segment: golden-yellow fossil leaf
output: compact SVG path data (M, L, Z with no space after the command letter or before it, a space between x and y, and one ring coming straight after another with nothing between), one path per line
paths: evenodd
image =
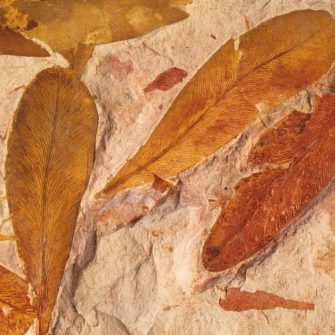
M184 88L146 143L132 159L131 158L98 196L105 196L123 189L153 182L155 174L162 179L170 177L192 166L217 150L240 133L260 116L319 79L329 68L335 57L335 22L328 12L321 11L303 10L280 16L267 21L242 36L236 41L230 40L213 55Z
M12 28L19 27L21 32L28 36L37 38L48 44L53 50L63 53L67 50L76 50L79 44L103 44L137 37L163 26L185 19L187 15L184 10L185 4L192 2L188 0L175 1L171 0L85 0L46 0L42 1L16 0L4 6L2 20L7 27ZM16 15L7 14L11 12Z
M6 184L8 201L20 256L25 263L28 282L32 284L36 297L38 325L38 334L43 335L47 332L51 314L70 249L80 202L87 185L94 159L95 141L97 122L97 114L94 102L86 88L80 81L73 71L67 69L53 68L42 71L27 89L16 112L8 144L8 153L6 163Z
M0 267L0 334L13 335L20 335L25 333L31 325L36 315L36 309L30 304L30 300L28 296L28 284L20 277L1 266Z

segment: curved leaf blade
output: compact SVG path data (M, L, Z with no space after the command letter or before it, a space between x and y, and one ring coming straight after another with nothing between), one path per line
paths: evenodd
M30 303L28 296L28 284L22 279L2 266L0 266L0 334L19 335L23 334L28 330L36 316L36 310Z
M38 308L39 335L46 334L51 314L70 249L81 198L86 188L94 160L95 140L97 125L97 114L94 102L86 88L71 70L55 68L42 71L27 89L16 112L8 144L8 153L6 163L6 184L8 201L20 256L26 264L27 279L32 285L36 294L36 304Z
M329 94L317 100L315 109L311 116L294 111L273 128L263 135L251 152L249 157L250 163L255 163L285 162L288 166L263 171L241 180L236 187L235 193L227 205L222 211L217 221L213 227L203 247L202 258L205 268L210 271L222 271L234 266L259 252L271 242L301 214L309 207L315 198L332 180L335 174L335 94ZM284 145L286 149L278 152Z
M9 16L3 18L8 27L21 27L20 31L28 36L37 38L45 42L55 51L63 53L67 50L76 50L79 44L103 44L137 37L169 24L177 22L188 17L183 8L190 0L173 1L169 0L129 0L125 1L113 0L90 0L86 1L78 0L69 1L65 0L48 0L33 2L29 0L15 0L10 6L6 6L4 12L11 10L16 11L22 15L15 16L14 20ZM36 23L30 29L26 28L30 22ZM18 16L20 21L16 22Z
M106 196L117 191L153 182L155 174L164 180L196 164L231 140L258 118L260 112L265 113L317 80L328 70L335 56L335 22L329 14L323 11L303 10L280 16L265 22L253 30L240 37L238 50L235 43L232 39L217 51L188 83L154 131L147 142L131 160L127 162L119 172L107 185L98 196Z

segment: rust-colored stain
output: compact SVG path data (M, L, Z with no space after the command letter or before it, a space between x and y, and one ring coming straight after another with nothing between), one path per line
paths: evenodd
M204 245L202 257L205 268L210 271L223 271L247 259L264 248L272 241L300 215L310 205L313 200L331 181L335 173L335 94L328 94L321 98L317 98L314 111L311 115L294 111L262 136L251 152L249 158L250 164L262 167L264 163L286 163L271 169L266 169L262 172L253 174L247 178L240 180L231 199L220 215Z
M112 55L108 55L104 60L102 63L103 65L103 70L102 68L103 73L111 73L116 80L120 81L126 77L129 74L133 72L133 66L131 61L130 60L124 61L119 60L116 56Z
M163 179L156 175L154 175L154 181L152 185L153 188L158 191L162 193L163 193L169 190L174 188L175 186L171 183Z
M258 290L254 293L245 291L240 291L240 288L229 288L225 299L220 299L219 303L222 308L227 311L231 311L240 312L253 309L257 310L274 309L279 307L287 309L308 310L314 310L314 304L283 298L274 294L263 291Z
M147 93L157 90L166 91L172 88L182 81L187 76L187 72L183 70L176 67L174 67L165 71L157 76L155 80L144 89L144 92Z

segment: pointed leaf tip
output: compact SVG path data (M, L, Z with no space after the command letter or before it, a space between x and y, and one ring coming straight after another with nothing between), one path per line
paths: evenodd
M145 144L133 158L127 162L119 172L96 197L106 197L121 190L153 182L155 174L165 180L198 163L230 141L259 117L260 109L265 113L315 82L329 69L335 57L335 22L328 12L320 11L304 10L290 13L268 20L240 37L238 46L231 40L219 49L200 69L184 88Z

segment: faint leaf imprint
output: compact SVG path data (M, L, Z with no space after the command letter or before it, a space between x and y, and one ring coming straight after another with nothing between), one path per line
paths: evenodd
M280 168L265 169L264 172L256 173L247 178L241 180L236 187L235 192L228 204L222 211L204 244L202 256L204 267L210 271L223 271L249 258L269 244L307 208L318 194L329 185L335 173L335 94L329 94L317 99L312 115L294 111L263 135L250 152L249 163L253 165L261 165L267 163L287 163Z
M37 306L38 334L46 334L52 311L70 249L80 202L87 185L94 159L97 116L95 104L88 91L72 70L55 68L42 71L27 89L15 114L12 131L9 138L6 165L6 184L8 201L18 248L18 252L26 267L27 281L32 284L36 297L33 302Z
M5 268L0 266L0 334L12 335L23 334L26 332L31 325L36 315L36 310L35 306L31 305L28 295L28 284L22 279Z
M248 310L252 309L261 310L278 308L279 307L288 309L307 310L314 310L314 304L298 301L283 298L278 296L271 293L266 292L257 290L257 291L253 293L239 290L241 288L229 288L227 291L227 295L225 299L220 299L219 303L222 308L227 311L232 311L239 312Z
M189 82L180 94L146 143L132 159L128 161L118 173L97 196L106 196L120 190L154 182L156 176L166 179L192 166L213 153L236 136L259 117L259 106L262 106L262 113L267 112L290 97L316 81L328 70L335 56L335 22L329 14L323 11L304 10L294 12L268 20L239 38L239 43L230 40L216 52Z

